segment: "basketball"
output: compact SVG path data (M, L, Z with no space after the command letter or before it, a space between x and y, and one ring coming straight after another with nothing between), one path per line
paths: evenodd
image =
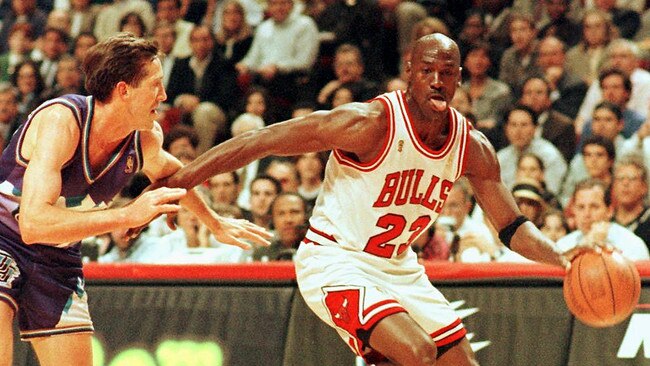
M574 258L570 270L565 274L563 289L564 298L569 309L574 316L587 325L594 327L608 327L619 323L628 318L638 303L640 295L641 286L639 273L634 263L622 256L620 252L603 250L602 252L588 251L580 254Z

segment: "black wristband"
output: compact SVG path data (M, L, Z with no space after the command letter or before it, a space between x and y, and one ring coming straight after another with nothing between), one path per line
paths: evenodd
M529 220L525 216L521 215L514 220L499 232L499 239L506 247L510 248L510 242L517 229L524 223Z

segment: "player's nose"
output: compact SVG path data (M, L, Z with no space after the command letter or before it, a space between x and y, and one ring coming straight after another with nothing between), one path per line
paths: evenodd
M430 85L435 88L436 88L442 85L442 80L441 80L439 72L435 71L432 74L430 82Z

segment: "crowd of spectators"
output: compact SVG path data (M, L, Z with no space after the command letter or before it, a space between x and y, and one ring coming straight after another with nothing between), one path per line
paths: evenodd
M218 0L5 0L0 1L0 147L4 145L25 117L43 101L68 93L85 93L80 65L88 48L108 36L121 31L156 40L160 48L168 99L160 108L160 123L165 133L165 150L187 163L216 144L242 133L320 109L335 108L344 103L366 101L381 93L405 88L412 41L435 31L455 38L460 48L463 80L452 102L496 147L503 180L523 213L564 250L587 238L609 240L631 259L648 259L650 236L647 170L650 154L650 2L636 0ZM291 157L270 157L254 162L238 171L213 177L198 188L219 214L245 219L276 232L271 247L245 250L217 243L190 213L181 211L176 219L179 230L171 232L160 217L137 237L126 241L119 232L83 241L89 257L105 262L203 263L290 260L300 240L321 185L328 152ZM470 186L462 180L451 190L439 221L412 245L421 258L458 261L526 261L502 245L474 200ZM141 177L114 202L123 205L149 183Z

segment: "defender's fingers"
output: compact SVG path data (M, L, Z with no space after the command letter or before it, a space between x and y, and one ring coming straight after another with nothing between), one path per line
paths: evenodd
M245 231L243 237L251 241L259 246L268 246L271 244L269 240L265 237L253 232L249 231Z
M156 207L158 207L160 212L169 214L170 213L175 213L179 211L181 207L179 204L167 203L163 204L161 204Z
M168 202L178 200L182 198L187 194L187 190L180 188L172 188L162 187L150 192L147 192L147 194L155 195L160 202Z
M273 233L272 233L266 229L249 222L245 222L244 224L243 222L244 229L257 235L264 238L271 238L273 237Z
M229 239L222 241L226 244L233 245L241 248L245 250L248 250L252 248L251 244L248 243L240 239L236 238L232 236L228 236Z

